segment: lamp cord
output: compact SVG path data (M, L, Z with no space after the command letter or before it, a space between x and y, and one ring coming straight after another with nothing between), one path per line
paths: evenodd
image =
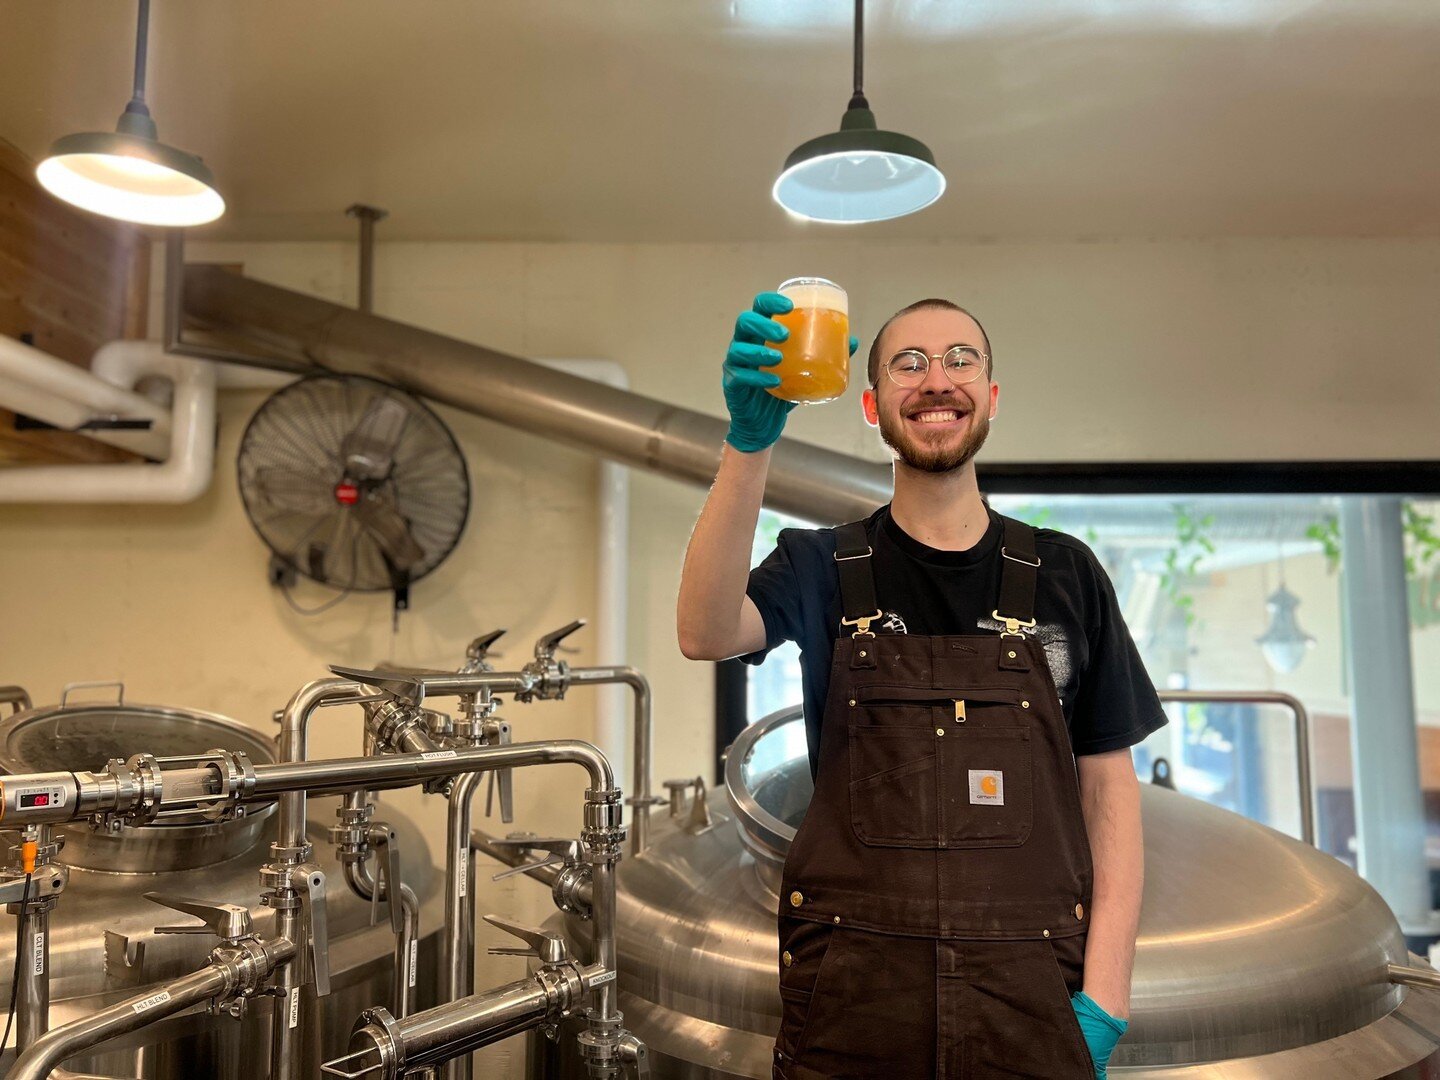
M863 0L855 0L854 61L854 78L853 95L848 108L868 108L863 89L863 63L864 33Z
M145 77L147 60L149 0L139 0L139 7L135 56L135 68L133 98L143 104L145 93Z

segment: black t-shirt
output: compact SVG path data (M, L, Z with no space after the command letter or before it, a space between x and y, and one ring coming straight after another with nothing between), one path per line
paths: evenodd
M1042 642L1069 728L1073 753L1078 757L1135 745L1167 722L1158 697L1122 617L1112 583L1088 546L1070 535L1044 528L1034 531L1039 559L1032 635ZM871 630L930 635L958 635L997 632L1004 628L992 615L998 604L1002 522L992 508L989 527L978 543L963 552L934 549L907 535L893 520L886 505L866 519L878 602L886 617ZM764 619L766 647L741 659L755 665L784 640L800 645L805 722L811 770L815 773L833 649L842 616L833 529L782 529L775 549L750 575L747 592Z

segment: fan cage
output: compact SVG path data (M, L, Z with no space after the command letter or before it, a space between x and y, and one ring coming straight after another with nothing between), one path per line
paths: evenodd
M457 546L468 518L470 501L469 473L461 449L445 422L422 400L384 381L353 375L317 374L300 379L267 398L251 417L242 436L237 457L237 475L243 506L254 530L282 564L315 582L347 592L385 592L409 587L435 570ZM386 561L381 544L352 509L340 502L338 488L347 478L343 446L373 403L383 397L399 402L408 414L394 449L394 465L386 481L372 486L381 498L390 500L424 555L399 578Z

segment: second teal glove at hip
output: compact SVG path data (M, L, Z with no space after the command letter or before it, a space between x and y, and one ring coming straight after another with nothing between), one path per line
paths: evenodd
M1119 1040L1128 1028L1128 1021L1112 1016L1082 991L1072 996L1071 1001L1096 1069L1096 1080L1107 1080L1107 1069L1109 1060Z

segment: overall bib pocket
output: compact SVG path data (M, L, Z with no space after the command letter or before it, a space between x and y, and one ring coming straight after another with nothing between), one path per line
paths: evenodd
M1033 821L1032 759L1029 727L982 727L970 724L955 739L946 739L940 753L940 768L946 779L945 798L941 805L941 833L950 848L1022 846L1029 838Z
M1023 845L1031 833L1033 812L1032 771L1029 721L1019 706L1020 692L1006 688L978 688L951 691L903 686L862 686L851 691L848 729L850 778L849 789L852 826L857 838L869 846L919 848L1005 847Z

